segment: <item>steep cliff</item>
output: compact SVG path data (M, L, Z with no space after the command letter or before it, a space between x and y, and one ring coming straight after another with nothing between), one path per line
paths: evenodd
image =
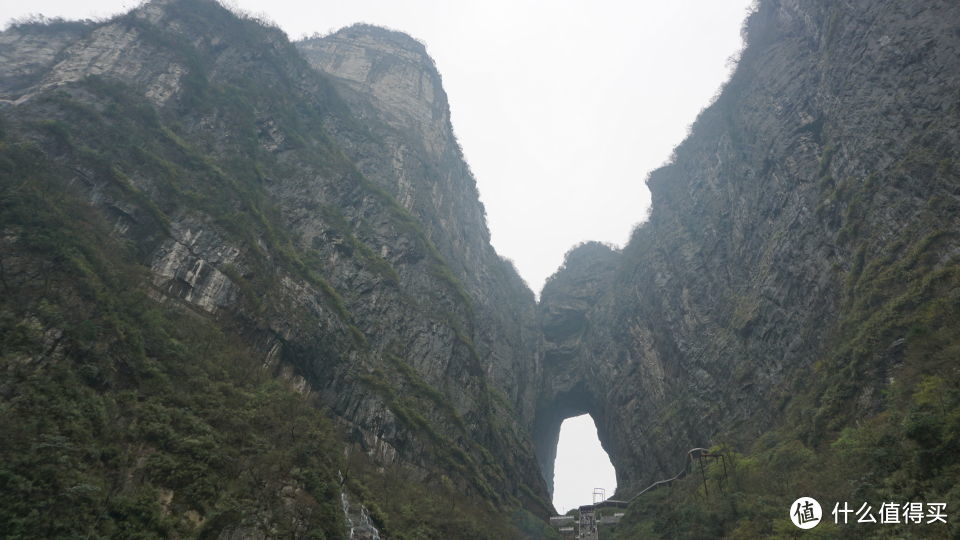
M584 389L581 409L592 412L618 474L618 495L627 496L683 468L688 448L718 444L750 455L741 476L764 486L740 484L736 488L787 508L791 500L812 490L831 500L951 500L957 495L930 475L957 479L947 457L956 447L956 355L960 289L960 182L957 165L960 131L958 6L946 2L925 4L805 2L762 1L745 25L747 44L733 76L665 166L649 175L653 212L617 255L587 245L569 253L565 266L545 288L541 307L546 343L545 372L563 358L565 385ZM670 507L700 504L689 500L656 506L649 498L644 520L661 528L635 529L670 536L727 535L740 525L743 537L762 536L788 514L763 515L761 504L686 520ZM926 406L930 387L944 400L935 415ZM914 422L926 417L931 438L920 437ZM541 433L537 451L555 443ZM865 450L874 445L886 447L883 457ZM917 470L914 459L933 460Z
M494 509L516 517L517 526L531 525L524 508L542 516L550 510L527 429L533 418L538 333L533 295L491 245L472 176L453 136L439 76L421 45L405 35L359 26L295 46L280 32L206 1L157 0L105 23L24 24L0 35L4 139L4 287L21 292L3 299L4 335L26 334L4 346L4 402L16 418L47 418L18 431L17 442L30 445L71 429L89 439L99 455L101 442L115 443L122 465L78 464L79 486L91 486L88 512L109 517L84 521L68 511L57 523L37 524L26 506L9 510L14 529L103 535L132 521L112 506L115 493L134 500L141 513L166 516L154 526L168 534L258 535L321 529L336 537L343 531L339 491L367 506L386 535L464 533L492 537L519 534L510 520L492 520ZM246 368L221 382L226 392L277 376L285 386L270 387L291 410L278 429L309 445L311 431L299 433L298 414L319 422L328 414L336 424L322 427L323 450L309 469L296 449L261 425L222 425L223 414L245 418L244 401L223 404L223 395L204 396L202 388L182 386L181 362L194 363L216 372L242 356ZM64 401L63 407L117 408L118 434L101 438L59 412L42 413L24 406L40 392L21 381L53 379L53 365L85 374L81 356L94 364L100 393ZM164 415L182 410L213 439L217 457L191 456L192 430L172 430L160 441L134 428L147 422L146 411L128 401L147 393ZM249 433L267 456L250 483L223 488L237 462L223 441ZM115 342L137 350L176 386L151 394L127 352L82 354ZM36 475L15 444L3 449L11 461L12 497ZM195 479L168 470L189 470L194 460L212 464L206 478L213 487L199 493ZM80 289L29 285L48 271ZM205 328L221 337L185 339L182 326ZM142 315L125 299L145 292ZM160 473L146 456L169 463ZM59 492L52 486L42 495L56 501Z
M954 364L960 347L960 183L958 179L960 10L953 3L863 3L761 0L745 26L747 41L735 73L664 167L649 175L653 212L622 250L591 242L572 249L537 303L513 268L493 251L474 180L454 137L440 77L422 44L403 34L362 24L293 44L278 30L204 0L155 0L109 22L22 24L0 34L0 431L0 523L11 536L70 536L341 537L367 516L385 537L542 537L560 425L564 418L590 412L615 467L622 499L684 467L690 446L720 448L730 463L635 500L620 533L635 536L756 538L789 534L786 505L801 494L833 501L960 502L956 456L960 449L960 377ZM825 527L835 534L912 534L906 523L885 529ZM697 480L724 490L712 498ZM950 534L952 523L930 533Z
M477 349L496 388L507 395L511 406L525 423L532 422L538 375L535 371L539 330L537 326L533 296L509 262L499 257L491 246L483 208L473 178L451 129L449 108L438 72L421 43L403 34L367 25L356 25L319 39L308 39L297 44L309 63L330 76L339 94L347 100L355 117L364 119L379 136L376 146L343 144L362 172L386 188L404 208L420 219L426 233L476 306L475 315Z

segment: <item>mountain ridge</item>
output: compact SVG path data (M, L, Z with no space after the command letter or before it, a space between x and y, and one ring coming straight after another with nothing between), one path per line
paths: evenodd
M787 534L786 506L802 491L824 499L957 500L951 457L960 446L958 375L950 366L958 345L958 130L956 8L950 4L850 6L783 0L761 1L745 23L746 45L735 72L667 164L648 177L654 207L623 250L589 242L572 249L537 301L512 266L492 248L475 181L454 136L441 79L422 44L399 33L363 25L293 43L281 32L206 0L163 0L96 24L17 25L0 34L0 242L3 425L3 522L14 535L307 536L343 537L355 517L388 537L552 537L546 524L559 425L567 416L590 413L618 474L618 497L629 498L654 481L675 475L689 447L708 446L730 458L731 471L706 466L702 486L719 482L730 496L717 501L692 477L646 494L628 509L620 536L761 537Z
M936 439L921 442L906 428L923 409L922 386L928 383L955 397L956 373L947 367L953 346L944 336L956 328L957 206L956 136L958 103L953 98L956 36L944 21L957 19L952 6L852 6L784 1L760 3L745 25L746 47L732 76L711 106L704 110L669 163L648 176L653 202L649 219L632 233L607 292L593 293L598 302L579 306L564 299L589 292L575 282L548 297L541 310L574 310L583 324L568 330L580 354L570 365L588 365L593 372L579 377L592 401L621 404L615 413L600 412L594 417L618 474L618 496L675 473L687 448L708 445L768 466L740 471L737 499L777 496L784 509L803 490L842 500L848 496L834 479L848 479L855 493L885 498L952 497L943 486L893 481L896 475L924 476L909 465L918 445L939 456L954 444L952 428L938 427ZM773 510L725 508L732 516L717 515L689 483L681 495L637 502L637 531L668 536L760 536L777 533ZM864 455L855 466L843 441L885 438L897 465ZM576 250L555 281L586 271ZM687 523L674 508L684 503L699 517ZM770 490L771 470L786 489Z
M428 527L476 527L478 517L496 507L529 508L543 516L550 510L521 415L511 412L520 399L509 364L517 362L519 333L536 323L506 324L513 318L532 317L532 295L485 241L485 228L432 218L425 205L454 209L473 204L474 225L483 219L472 178L448 129L440 162L400 127L375 120L359 123L352 108L364 100L312 68L279 31L229 13L214 2L157 2L94 26L54 54L40 54L48 63L34 66L38 85L5 89L13 105L5 109L9 150L37 145L58 164L51 186L65 197L87 200L111 226L105 245L136 245L136 264L148 270L150 295L182 318L193 311L237 340L237 346L335 418L348 458L327 457L348 474L341 489L370 508L375 522L388 534L401 534L420 513L432 514L436 495L486 501L464 515L439 517ZM163 480L135 466L132 471L144 481L112 488L135 492L156 488L170 489L177 531L222 534L241 529L251 534L282 514L265 514L267 522L237 523L220 510L224 498L184 499L190 482ZM367 486L383 481L376 467L387 468L420 507L406 507ZM27 57L37 41L16 39L26 33L56 28L8 29L5 55ZM34 317L38 297L18 307L8 305L11 325ZM496 536L517 525L506 523L478 534ZM403 147L407 161L397 168L392 151ZM127 55L115 55L109 44L126 43ZM397 170L421 180L404 186ZM428 497L417 491L427 484L438 490ZM504 308L491 313L491 300L503 300ZM29 234L11 223L14 239ZM201 517L190 523L184 504ZM323 529L335 536L335 519ZM420 192L439 189L432 200ZM76 76L84 65L93 75ZM85 248L91 258L101 248Z

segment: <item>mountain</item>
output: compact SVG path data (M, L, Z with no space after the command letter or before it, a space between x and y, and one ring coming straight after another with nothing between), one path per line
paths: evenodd
M575 247L543 289L540 302L492 247L475 181L454 136L441 77L422 44L405 34L363 24L292 44L280 30L208 0L155 0L105 22L24 22L0 33L0 429L0 523L6 536L517 538L556 537L546 524L560 423L571 416L590 412L617 472L617 498L632 501L616 533L622 537L781 537L793 533L787 509L798 496L814 496L828 513L834 502L908 502L960 504L955 456L960 448L960 331L960 182L958 178L958 7L946 2L923 4L760 1L744 26L746 44L733 75L665 165L648 176L654 209L622 249L591 242ZM826 515L822 535L912 535L916 524L836 525ZM723 456L690 466L695 446ZM950 522L925 526L931 536L955 533ZM669 489L641 490L682 472Z
M121 534L126 526L167 536L343 535L341 497L367 507L382 534L509 536L519 534L511 520L493 519L504 511L526 526L552 510L528 434L536 385L537 323L534 297L516 273L491 247L476 186L452 132L440 78L421 44L402 34L362 25L294 45L280 31L206 1L153 1L123 16L99 23L20 24L2 35L4 276L4 401L10 436L4 446L5 522L15 534ZM49 458L49 478L37 479ZM367 53L377 60L363 68Z
M710 446L738 464L725 473L718 462L706 472L729 483L723 494L692 475L678 495L651 492L632 506L633 524L626 536L757 538L790 534L787 509L802 494L820 499L826 520L834 502L871 503L876 511L886 501L957 504L958 404L957 348L960 343L960 184L958 160L960 62L956 4L761 2L745 24L746 47L731 78L667 163L648 177L653 212L620 252L591 243L568 252L565 265L543 289L541 307L545 342L544 373L557 372L562 385L540 399L569 403L569 394L593 415L617 473L618 495L630 496L684 468L689 448ZM833 534L947 535L954 525L918 531L903 525L832 528ZM560 423L547 417L537 444L550 446Z

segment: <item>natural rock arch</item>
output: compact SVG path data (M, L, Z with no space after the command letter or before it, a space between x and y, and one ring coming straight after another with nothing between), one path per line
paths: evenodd
M611 454L609 445L604 443L607 438L605 430L601 433L599 416L596 412L595 399L582 380L574 388L557 395L548 403L544 403L538 411L533 435L536 455L539 463L541 473L545 481L549 492L552 498L554 487L554 468L558 448L560 431L563 423L567 419L585 414L589 414L598 428L598 436L605 453Z
M535 452L550 495L553 495L554 467L561 426L565 419L589 413L596 426L601 444L617 471L618 483L621 476L610 435L610 417L601 391L603 375L598 373L583 342L591 326L590 311L607 289L615 268L618 252L600 243L590 242L577 247L566 254L564 266L545 286L540 303L540 312L543 341L541 390L537 405L533 429Z

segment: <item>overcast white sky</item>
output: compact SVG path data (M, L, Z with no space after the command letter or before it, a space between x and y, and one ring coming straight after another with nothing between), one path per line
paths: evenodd
M751 0L659 0L655 1L515 0L454 1L450 0L228 0L228 4L272 20L293 39L316 32L327 33L356 22L368 22L404 31L423 41L441 73L450 102L453 125L477 180L497 252L513 260L520 273L536 293L561 263L564 253L578 241L597 240L623 245L633 226L644 219L650 201L644 177L664 161L729 74L728 59L741 48L739 31ZM69 18L104 17L130 10L141 2L126 0L0 0L0 23L32 13ZM567 488L559 483L564 476L558 462L555 503L560 511L590 501L592 487L606 487L612 495L612 469L592 472L582 458L574 467L597 482L587 488ZM571 439L591 441L599 449L592 422Z
M588 414L566 419L562 425L555 464L554 493L554 505L560 515L571 509L594 501L592 495L595 488L605 488L607 498L612 497L617 486L613 465L599 443L595 423Z

